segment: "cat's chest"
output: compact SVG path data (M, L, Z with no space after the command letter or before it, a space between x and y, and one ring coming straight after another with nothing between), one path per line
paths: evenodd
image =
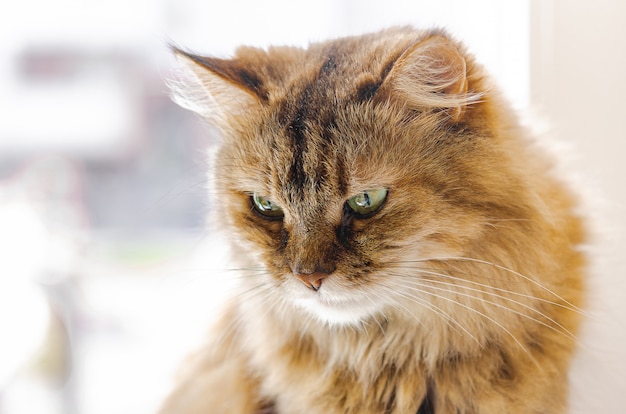
M354 371L345 369L325 370L320 365L308 364L307 369L303 367L299 369L292 367L287 371L278 372L274 369L263 377L262 390L274 403L276 413L295 413L334 414L355 413L370 414L387 413L391 414L410 413L430 413L431 411L421 411L427 392L427 380L419 370L400 372L390 369L385 369L378 373L377 378L367 382L362 382Z
M245 343L251 356L251 362L259 376L262 395L274 401L276 413L322 413L326 414L341 413L416 413L426 398L427 388L426 370L413 353L406 349L396 349L401 345L390 342L382 335L364 331L357 335L339 330L324 332L324 338L317 337L303 326L299 333L283 323L266 318L251 323Z

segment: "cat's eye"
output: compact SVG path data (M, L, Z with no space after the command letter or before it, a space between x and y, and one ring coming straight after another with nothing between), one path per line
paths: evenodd
M387 197L388 190L384 188L368 190L358 194L347 201L348 206L357 217L366 218L378 212L383 205Z
M284 214L282 208L274 202L268 198L257 193L253 193L251 197L253 206L256 211L261 215L266 218L271 219L278 219L282 218Z

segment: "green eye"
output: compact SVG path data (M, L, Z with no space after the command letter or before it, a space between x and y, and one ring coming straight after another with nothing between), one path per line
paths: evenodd
M266 197L262 196L255 192L251 197L253 206L258 213L266 218L271 219L277 219L282 218L284 214L282 208Z
M367 190L347 200L347 204L357 217L358 216L365 218L370 216L377 212L381 208L385 201L388 193L387 189L382 188L380 189Z

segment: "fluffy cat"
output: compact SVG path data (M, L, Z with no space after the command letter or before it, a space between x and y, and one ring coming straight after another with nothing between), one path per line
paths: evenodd
M192 77L177 85L175 93L180 104L201 113L223 133L215 170L219 212L232 241L241 286L215 325L210 342L189 359L176 388L161 408L161 414L222 413L423 413L449 414L564 413L567 405L568 369L576 344L584 290L584 257L579 248L585 237L575 198L551 172L551 163L535 146L485 72L463 46L442 31L417 31L407 27L315 44L306 49L288 47L240 48L232 59L217 59L174 50Z

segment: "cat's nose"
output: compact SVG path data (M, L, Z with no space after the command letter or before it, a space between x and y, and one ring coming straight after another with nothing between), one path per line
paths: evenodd
M318 291L320 288L324 279L325 279L330 275L327 273L316 272L307 274L303 273L293 273L305 286L314 291Z

